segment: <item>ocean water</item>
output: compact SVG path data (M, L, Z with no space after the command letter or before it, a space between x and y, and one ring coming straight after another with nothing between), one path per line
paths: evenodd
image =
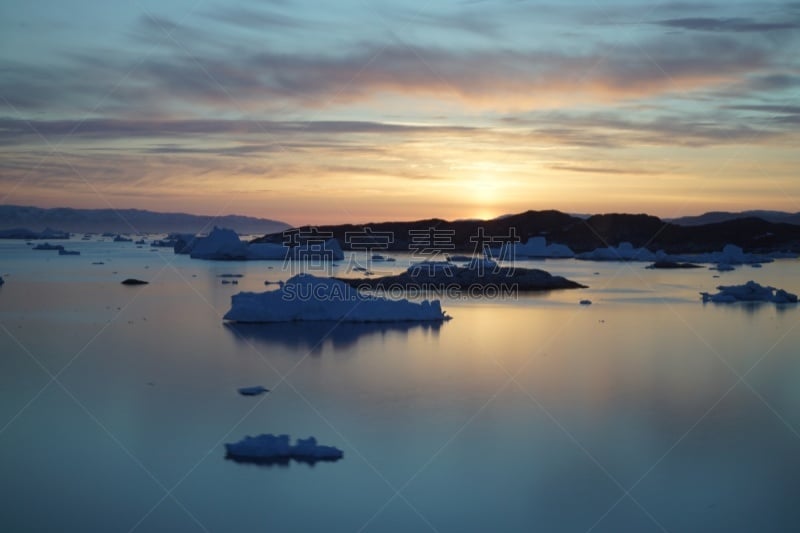
M0 372L0 530L9 531L149 532L153 531L502 532L793 531L800 521L800 309L796 306L702 304L697 292L750 280L800 292L800 260L786 260L722 274L707 270L652 271L637 263L599 263L564 260L519 262L566 276L591 287L504 299L445 299L442 305L454 319L442 324L289 324L233 326L222 323L232 295L241 290L265 290L264 281L288 278L280 262L205 262L123 243L76 241L68 246L83 252L75 257L31 250L22 241L0 241ZM344 450L344 459L334 463L257 466L226 461L223 443L262 433L289 433L293 438L310 436ZM237 387L261 384L273 390L264 396L238 396ZM372 269L401 270L411 259L402 255L396 264L375 264ZM129 276L151 281L147 286L127 287L118 283ZM242 274L238 285L222 285L222 273Z

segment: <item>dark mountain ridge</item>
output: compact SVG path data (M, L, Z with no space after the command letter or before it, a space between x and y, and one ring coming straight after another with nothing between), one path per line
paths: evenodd
M301 237L314 231L337 238L345 249L365 249L365 244L377 253L381 250L410 251L432 248L442 251L474 252L482 250L481 243L496 246L515 237L521 242L526 242L530 237L543 236L550 242L566 244L578 253L630 241L634 246L675 253L705 252L719 250L726 244L734 244L753 252L788 251L800 252L800 226L786 223L772 223L756 217L734 219L718 223L689 226L674 224L646 214L599 214L583 219L554 210L526 212L485 221L428 219L408 222L382 222L293 228ZM284 233L272 233L253 242L284 242L287 238ZM385 235L393 236L390 242Z
M179 232L184 233L209 232L215 225L232 229L241 234L259 234L276 232L288 228L288 224L280 221L235 215L227 215L219 217L181 213L166 213L135 209L84 209L62 208L41 208L28 206L0 205L0 229L21 228L37 231L49 227L68 232L159 233Z

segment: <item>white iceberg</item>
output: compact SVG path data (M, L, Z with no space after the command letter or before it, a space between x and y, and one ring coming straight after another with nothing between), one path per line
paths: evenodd
M636 248L629 242L622 242L616 247L612 246L604 248L598 248L594 250L576 255L577 259L600 261L655 261L658 255L645 248Z
M724 286L718 286L717 288L720 292L714 294L710 294L706 292L700 292L703 302L723 303L744 302L796 303L798 299L797 295L788 292L784 290L768 286L763 286L751 280L742 285Z
M406 300L394 300L361 294L358 290L339 280L318 277L307 274L298 274L285 282L276 290L258 293L252 292L241 292L232 296L232 307L222 318L230 321L247 323L305 321L381 322L404 321L441 321L450 318L442 310L439 300L430 301L426 300L419 303Z
M233 230L215 227L207 237L197 238L190 252L190 257L194 259L231 260L245 259L247 255L247 244L241 241L238 235Z
M766 254L757 254L744 252L741 247L732 244L726 244L721 251L696 254L668 254L662 251L656 253L656 261L667 260L665 261L700 263L715 264L711 269L722 271L727 271L734 270L736 265L740 265L744 264L753 265L772 262L776 258L787 258L796 257L796 254L789 254L782 252L777 252Z
M567 246L562 244L552 243L548 245L545 237L530 237L526 243L510 243L504 244L501 248L491 250L494 256L504 260L511 260L515 258L525 257L534 258L571 258L576 256L573 250Z
M225 444L227 457L236 461L262 463L273 463L288 462L291 458L301 462L334 461L343 458L343 452L334 446L319 445L313 436L306 439L298 439L296 444L292 446L288 435L261 434L255 437L247 436L238 442Z
M296 246L289 247L283 244L271 243L251 243L243 242L234 230L215 227L208 236L193 238L181 243L183 250L187 250L192 258L198 259L221 260L283 260L287 259L315 261L334 260L344 260L344 254L339 243L336 239L330 239L323 241L307 241Z

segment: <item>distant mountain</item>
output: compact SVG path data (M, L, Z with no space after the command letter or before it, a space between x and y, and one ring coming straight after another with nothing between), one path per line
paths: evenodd
M709 212L696 216L686 216L667 220L675 224L686 226L692 226L706 224L725 222L745 218L759 218L768 222L800 225L800 213L792 213L779 211L761 210L751 210L740 212L733 212L719 211Z
M481 241L494 247L515 237L524 243L531 237L544 236L550 242L569 245L576 253L629 241L638 248L644 246L654 251L664 250L670 253L689 253L721 250L725 244L735 244L751 252L785 250L800 251L800 225L768 222L760 218L741 218L718 223L690 226L674 224L646 214L603 214L581 218L553 210L547 211L529 211L513 215L507 215L487 221L430 219L407 222L386 222L294 228L301 234L311 234L315 231L336 237L345 249L364 249L366 242L375 253L384 250L417 252L423 259L427 248L438 250L444 253L455 251L480 252L483 248L477 244ZM253 242L281 243L287 238L283 233L267 234Z
M56 208L46 209L26 206L0 205L0 229L25 228L36 231L40 231L48 227L70 232L157 233L179 232L186 233L209 232L215 225L232 229L241 234L259 234L279 232L291 226L281 221L234 215L228 215L217 217L179 213L165 213L134 209L88 209Z

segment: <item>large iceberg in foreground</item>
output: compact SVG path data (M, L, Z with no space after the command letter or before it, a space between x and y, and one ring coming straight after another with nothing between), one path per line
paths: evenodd
M262 434L255 437L247 436L238 442L225 444L227 457L236 461L268 464L275 463L286 463L291 459L302 462L313 463L317 461L335 461L343 457L343 452L336 447L317 444L316 440L313 436L306 439L298 439L295 445L290 445L289 435Z
M742 285L726 286L718 286L717 288L720 292L713 294L701 292L703 302L723 303L744 302L796 303L798 299L797 295L793 294L781 289L777 289L769 286L763 286L751 280Z
M442 310L438 300L417 303L406 300L393 300L361 294L358 290L339 280L318 277L307 274L298 274L282 284L279 290L259 293L242 292L232 296L232 308L223 316L225 320L249 323L262 322L318 321L373 322L414 321L439 321L450 319Z

